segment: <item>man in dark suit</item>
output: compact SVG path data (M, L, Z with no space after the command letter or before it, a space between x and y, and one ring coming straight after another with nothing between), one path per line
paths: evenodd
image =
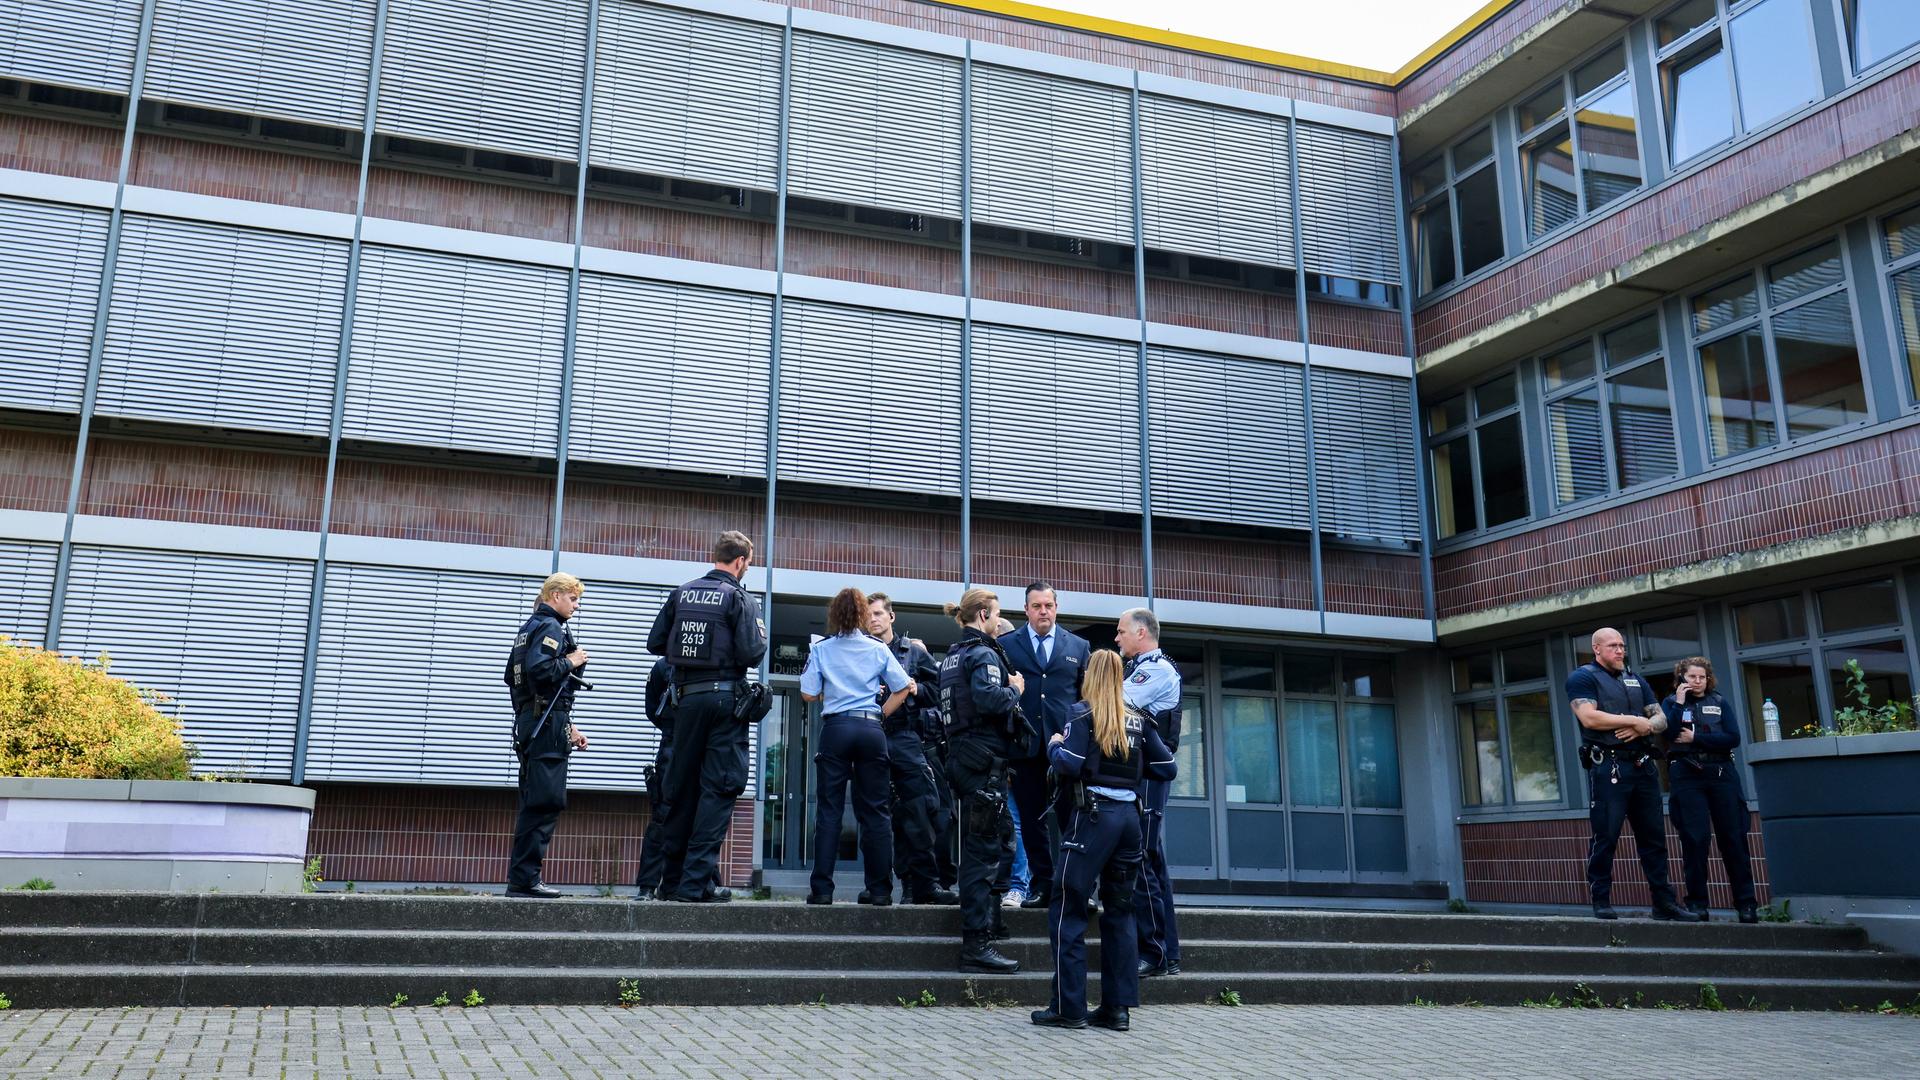
M1047 800L1046 742L1053 734L1064 731L1072 706L1079 701L1090 648L1088 641L1057 626L1057 592L1045 581L1027 585L1025 607L1027 625L998 638L1012 666L1026 681L1021 705L1032 731L1024 746L1017 746L1010 764L1009 791L1016 804L1022 826L1020 834L1026 855L1031 879L1027 897L1021 907L1045 909L1050 904L1053 882L1055 825Z

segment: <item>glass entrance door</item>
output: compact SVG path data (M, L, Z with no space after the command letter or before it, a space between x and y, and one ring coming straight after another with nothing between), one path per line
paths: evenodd
M816 818L814 755L817 751L822 724L819 706L803 701L796 682L783 685L776 679L774 706L762 723L762 775L766 777L766 790L762 808L763 867L786 869L811 869L814 853L814 830ZM849 799L843 806L842 821L838 832L836 870L858 871L857 828Z

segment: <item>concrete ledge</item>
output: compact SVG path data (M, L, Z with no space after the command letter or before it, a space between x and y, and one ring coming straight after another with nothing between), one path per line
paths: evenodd
M11 888L34 878L48 880L59 890L131 890L190 893L299 893L302 889L305 871L301 863L242 860L200 860L163 857L70 858L0 857L0 888Z
M1821 736L1751 744L1743 750L1749 764L1784 760L1826 757L1842 757L1892 753L1920 753L1920 730L1852 736Z
M316 804L315 789L282 785L201 781L108 780L86 779L0 777L0 799L42 799L210 803L284 807L311 811Z

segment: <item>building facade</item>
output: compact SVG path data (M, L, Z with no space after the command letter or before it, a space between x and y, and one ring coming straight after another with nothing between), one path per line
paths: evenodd
M825 598L845 582L890 593L911 630L939 649L955 630L932 612L966 585L1056 584L1065 622L1101 643L1120 610L1150 601L1187 676L1189 714L1168 834L1176 875L1191 893L1577 903L1585 802L1560 684L1592 626L1618 622L1648 673L1690 651L1715 656L1737 707L1770 695L1792 719L1832 709L1834 667L1859 658L1883 695L1912 693L1915 481L1907 476L1920 348L1916 18L1892 0L1514 3L1482 15L1397 74L1368 72L994 3L545 0L510 11L466 0L23 1L0 13L0 634L91 655L172 698L204 768L318 788L313 848L336 881L496 883L513 809L502 656L541 576L558 567L590 582L577 628L598 673L576 716L592 737L548 870L556 883L618 885L633 873L654 732L641 716L645 634L665 589L700 572L713 534L734 527L757 537L778 706L754 734L754 775L725 851L730 883L782 883L811 861L811 719L793 689Z

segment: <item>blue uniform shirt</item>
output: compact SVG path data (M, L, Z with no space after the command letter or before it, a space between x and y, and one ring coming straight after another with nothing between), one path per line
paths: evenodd
M1160 649L1156 648L1140 654L1128 662L1129 672L1123 687L1124 700L1127 704L1151 715L1179 707L1182 693L1182 680L1174 664L1166 658Z
M876 699L883 684L890 693L905 689L910 679L886 645L862 631L850 631L820 641L811 648L801 681L803 694L822 697L824 715L853 711L878 711Z

